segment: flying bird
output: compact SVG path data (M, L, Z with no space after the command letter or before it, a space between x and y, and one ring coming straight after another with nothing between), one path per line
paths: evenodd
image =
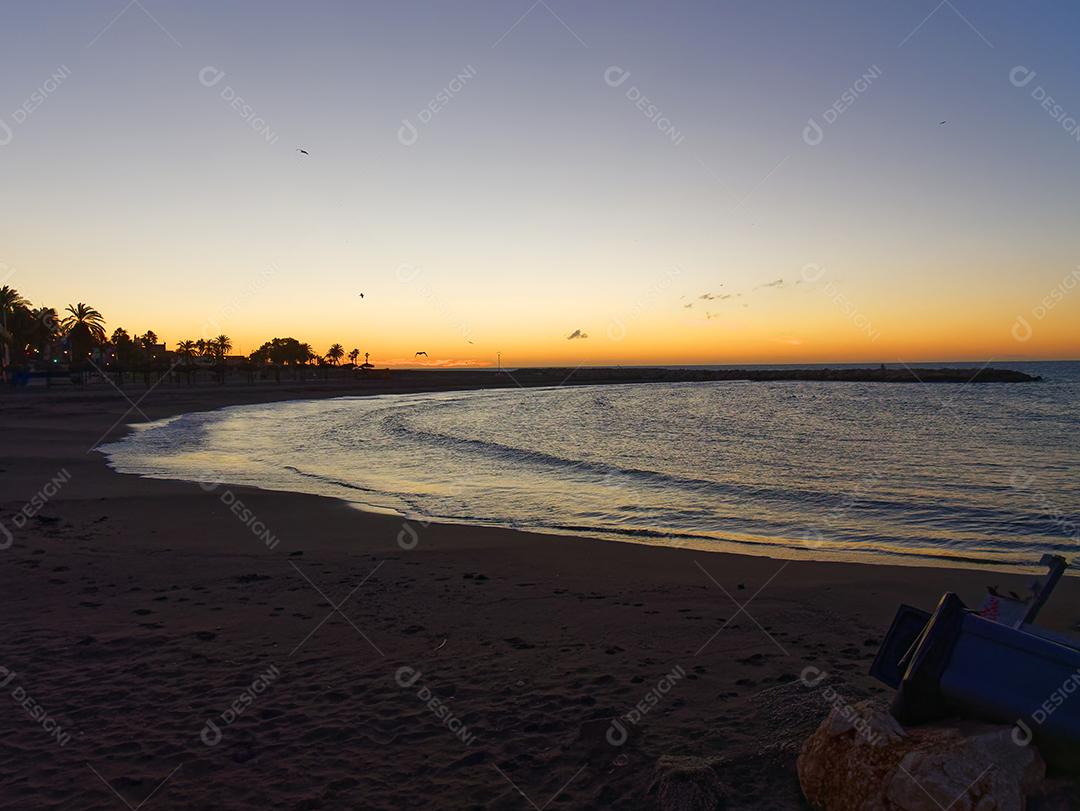
M424 351L417 351L414 356L415 357L423 356L426 357L428 356L426 352Z
M304 155L309 155L309 154L306 150L301 148L297 148L296 151L297 151Z
M359 293L360 298L365 298L364 293L360 292L362 293Z
M943 125L947 123L947 120L942 120L944 121L939 122L939 126Z

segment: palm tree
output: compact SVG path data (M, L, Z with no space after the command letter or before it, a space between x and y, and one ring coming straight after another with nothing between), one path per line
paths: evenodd
M47 365L51 360L53 345L60 333L60 320L55 308L40 307L32 312L33 320L33 325L31 329L30 343Z
M212 342L215 347L215 352L219 359L223 361L225 356L233 347L231 340L228 336L223 334L218 336Z
M197 352L197 346L195 342L191 340L183 340L178 342L176 352L179 357L186 361L190 362Z
M182 340L177 343L176 354L183 363L183 370L186 374L189 386L191 384L193 368L192 361L197 352L197 346L195 342L191 340Z
M60 325L70 341L72 361L83 361L90 353L94 346L105 342L106 334L104 326L105 322L104 318L99 311L79 301L76 305L68 305L66 310L69 314Z
M5 285L0 288L0 340L3 344L2 364L0 370L5 381L7 377L7 370L10 363L10 348L14 341L13 327L9 327L9 317L13 317L16 309L22 307L30 307L30 302L23 297L12 287Z
M332 365L338 365L341 358L345 355L345 351L340 343L334 343L329 349L326 355L326 357Z
M219 382L224 385L226 372L225 361L226 355L232 347L231 339L227 336L222 334L208 341L208 345L210 352L213 356L219 368L218 370Z
M348 353L348 357L351 363L355 366L360 353L358 349L354 348Z

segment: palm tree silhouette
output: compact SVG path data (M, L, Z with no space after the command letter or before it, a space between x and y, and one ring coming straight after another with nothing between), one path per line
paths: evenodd
M195 342L191 340L183 340L179 342L178 341L176 354L186 361L190 361L195 355L197 351L197 346Z
M100 312L86 304L80 302L75 305L68 305L65 311L70 314L62 321L61 326L70 343L72 362L83 363L96 345L106 342L105 321Z
M355 366L359 355L359 351L356 347L347 354L351 363Z
M216 337L212 342L215 347L215 352L220 360L223 361L225 356L233 347L231 340L228 336L223 334Z
M13 329L9 327L9 318L13 318L17 308L29 306L30 302L21 296L18 291L7 285L0 287L0 341L3 345L2 362L0 370L2 377L6 381L8 367L10 363L10 349L14 341L14 334Z
M30 341L31 346L38 352L40 357L45 363L47 368L51 361L53 345L60 333L60 320L55 308L40 307L32 311L33 323L31 328Z
M224 385L225 379L225 357L232 347L231 339L227 336L222 334L208 342L213 355L219 366L219 382Z
M183 363L183 370L187 377L188 385L191 385L194 368L193 360L198 351L197 343L189 339L178 341L176 353Z
M329 349L326 356L332 365L338 365L340 359L344 356L345 352L341 344L339 343L334 343Z

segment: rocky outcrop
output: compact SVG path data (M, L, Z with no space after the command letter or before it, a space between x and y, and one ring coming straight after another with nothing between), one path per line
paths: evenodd
M808 803L821 811L981 811L1025 811L1028 796L1042 791L1046 765L1033 746L1019 746L1013 741L1010 727L966 724L962 726L932 725L903 729L882 705L871 701L835 708L805 743L797 761L799 781Z

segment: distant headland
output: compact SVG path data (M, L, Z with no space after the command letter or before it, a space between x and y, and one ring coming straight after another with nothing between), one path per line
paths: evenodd
M988 367L978 369L950 367L933 368L879 367L853 368L732 368L720 369L641 367L540 367L505 370L460 370L451 372L422 370L395 370L389 373L399 382L415 382L451 378L459 384L474 384L479 386L504 385L538 386L619 383L741 381L768 382L867 382L890 383L1010 383L1037 382L1042 378L1013 370Z

